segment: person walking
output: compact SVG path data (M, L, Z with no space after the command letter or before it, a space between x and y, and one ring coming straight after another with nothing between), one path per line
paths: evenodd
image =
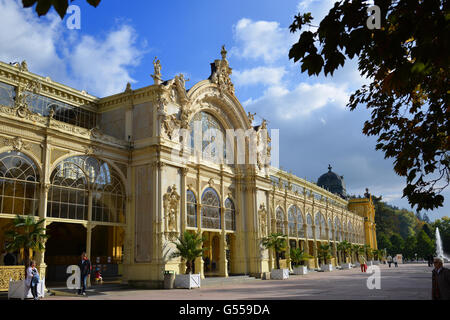
M443 264L444 263L443 259L439 257L435 257L433 261L434 267L432 271L432 300L450 300L450 269L444 267Z
M398 267L398 260L397 256L394 256L393 260L395 267Z
M25 284L25 298L28 294L28 292L31 288L31 292L34 300L39 300L37 289L40 279L39 280L39 275L38 271L36 267L36 263L33 259L32 262L31 260L28 268L27 268Z
M393 261L392 256L389 255L387 258L387 261L390 269L392 261L392 259Z
M359 255L359 261L361 269L361 272L366 272L367 270L366 257L365 259L364 255Z
M81 295L86 295L87 277L90 275L91 271L91 263L89 259L87 257L85 252L83 252L81 256L81 260L79 264L78 265L80 269L80 277L81 275L80 284L80 289L78 290L78 294Z

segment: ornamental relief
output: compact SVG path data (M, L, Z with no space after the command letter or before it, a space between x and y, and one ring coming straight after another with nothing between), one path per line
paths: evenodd
M4 146L8 146L13 148L13 150L18 151L26 150L30 150L31 148L31 144L23 141L20 137L11 138L7 138L5 136L2 140Z
M168 188L168 191L163 197L164 216L165 222L165 231L170 232L177 231L177 224L178 212L180 197L176 190L176 185L172 185L172 186Z
M258 213L260 229L260 233L261 237L265 237L267 234L267 211L264 203L262 203L259 208Z

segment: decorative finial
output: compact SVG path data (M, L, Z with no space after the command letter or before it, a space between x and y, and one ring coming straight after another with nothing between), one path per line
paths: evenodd
M131 90L131 84L129 81L126 85L125 93L126 92L132 91Z
M329 172L331 172L332 167L331 167L330 163L328 167Z
M226 60L227 51L225 49L225 45L222 45L221 56L222 54L222 60Z

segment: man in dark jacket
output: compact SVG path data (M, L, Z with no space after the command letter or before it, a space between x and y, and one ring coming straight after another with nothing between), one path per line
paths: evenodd
M81 278L80 285L80 289L78 290L78 294L82 295L86 295L86 287L87 279L91 272L91 265L90 261L87 257L85 252L83 252L81 256L81 260L79 264L78 265L80 269L80 274Z
M432 272L432 300L450 300L450 269L444 268L443 265L443 259L437 256L434 260L434 268Z

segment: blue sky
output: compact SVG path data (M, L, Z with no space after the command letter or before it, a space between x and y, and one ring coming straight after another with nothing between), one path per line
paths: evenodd
M183 1L102 0L97 8L90 7L84 0L73 1L81 10L81 30L69 30L66 25L67 17L62 21L53 10L46 16L39 19L33 9L22 9L19 0L0 0L0 60L6 62L27 60L30 71L45 76L100 97L123 91L128 81L134 89L152 84L153 60L156 55L161 62L163 79L167 80L182 72L189 80L187 88L210 76L210 63L219 58L221 46L225 44L236 90L236 95L247 111L256 112L255 124L266 118L270 128L280 129L280 166L303 178L314 181L332 165L334 171L344 176L348 193L363 194L366 187L374 194L383 196L386 201L399 207L410 208L406 199L400 198L405 181L394 173L391 160L385 160L383 153L374 150L376 139L362 135L361 128L370 114L362 107L351 113L345 106L351 93L366 81L359 76L355 61L349 62L332 77L310 77L300 72L300 67L288 59L288 51L300 34L290 34L288 28L298 11L311 12L317 24L333 4L333 0L276 0L214 1L199 0ZM445 207L429 213L430 220L448 214L450 206L447 200ZM442 195L450 199L450 189Z

